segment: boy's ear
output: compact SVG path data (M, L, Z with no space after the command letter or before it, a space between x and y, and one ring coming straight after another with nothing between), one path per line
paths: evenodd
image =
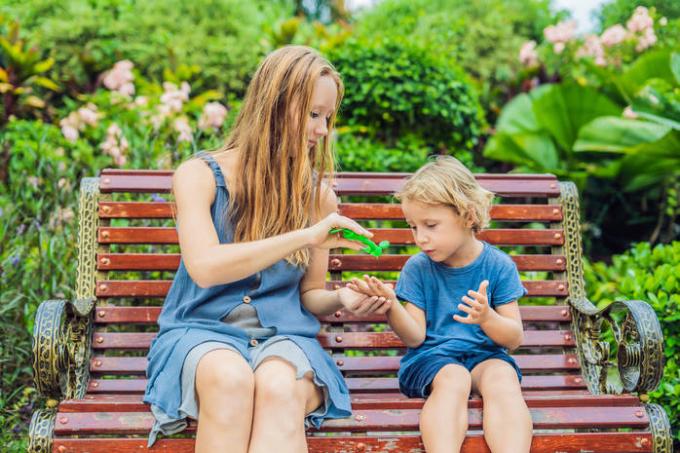
M473 211L475 210L468 210L465 216L465 227L469 229L471 229L477 221L477 217L475 212Z

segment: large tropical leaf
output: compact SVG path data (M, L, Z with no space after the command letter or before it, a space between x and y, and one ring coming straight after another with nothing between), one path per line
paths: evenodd
M566 155L570 155L580 128L597 117L618 115L621 111L621 107L602 94L593 89L576 85L547 85L531 92L534 113L543 129L549 132L556 142L561 151Z
M624 96L631 104L632 100L642 87L651 79L656 78L665 80L671 84L676 83L675 78L671 69L671 52L668 50L658 50L643 54L618 78L617 83Z
M574 145L574 150L578 152L588 151L593 152L629 153L633 151L633 147L645 143L655 142L665 136L672 128L651 122L608 116L597 118L582 127L579 132L578 138Z
M624 181L626 190L635 191L659 184L668 178L680 176L680 131L671 131L661 139L655 142L638 145L623 159L620 172L620 178Z

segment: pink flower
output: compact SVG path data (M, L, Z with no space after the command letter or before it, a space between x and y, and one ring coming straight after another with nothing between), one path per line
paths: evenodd
M188 101L190 90L190 85L186 82L182 82L180 89L174 84L170 82L163 82L164 93L161 96L160 100L161 104L161 108L167 112L180 112L184 102Z
M135 90L133 83L134 76L132 73L133 63L128 60L123 60L114 64L113 68L105 73L103 80L103 84L110 90L118 92L126 96L131 96Z
M585 38L584 45L577 51L576 56L580 58L587 57L591 57L595 60L595 64L599 66L605 66L606 64L604 49L601 41L599 37L595 35L590 35Z
M100 146L104 152L112 157L116 165L120 167L126 164L126 158L123 153L129 149L129 145L126 139L122 134L122 131L116 123L112 123L107 130L107 135L105 141Z
M135 98L134 103L137 106L143 107L148 105L148 101L147 97L143 96L139 96Z
M521 48L519 54L519 61L525 66L529 67L533 67L538 65L538 55L536 51L536 42L532 40L524 43Z
M657 42L657 38L652 27L645 30L643 35L638 38L638 42L636 46L636 51L640 52L650 47Z
M173 125L175 130L179 133L177 140L180 142L191 142L193 138L191 126L189 124L186 118L180 117L175 120Z
M82 127L82 123L78 112L71 112L65 119L60 120L60 124L62 133L67 140L71 142L75 142L79 137L79 131Z
M601 42L604 46L609 47L620 43L624 41L626 37L627 33L625 28L621 24L617 24L604 31L601 37Z
M74 142L79 138L79 134L78 129L73 127L69 125L62 125L61 129L62 133L66 140L71 141L69 142Z
M553 49L556 54L561 54L565 48L565 43L561 42L558 42L554 44Z
M549 26L544 29L544 35L546 39L550 42L554 44L559 43L565 43L573 39L576 29L577 24L573 19L568 21L564 21L557 24Z
M635 10L633 14L626 24L628 29L632 32L644 32L645 30L653 27L653 19L649 16L648 9L643 6L638 6Z
M85 106L78 109L77 114L83 125L96 126L99 119L102 115L98 112L96 105L90 103Z
M211 128L218 129L221 127L225 120L228 111L227 108L218 102L210 102L205 105L197 126L204 131Z
M624 110L623 113L623 117L629 119L637 119L638 117L638 115L632 110L631 106L627 106Z

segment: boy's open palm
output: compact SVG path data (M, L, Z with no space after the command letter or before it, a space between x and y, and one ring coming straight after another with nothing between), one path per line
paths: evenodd
M367 296L378 297L378 300L384 301L383 306L376 310L376 314L383 314L387 312L393 303L396 303L396 295L391 285L384 283L377 278L365 275L363 280L353 278L347 286L354 291L364 294Z
M468 296L464 296L460 299L465 303L458 305L458 309L468 314L467 316L453 315L454 320L467 324L480 324L487 320L491 310L488 303L487 290L489 284L488 280L484 280L480 285L478 291L468 290Z

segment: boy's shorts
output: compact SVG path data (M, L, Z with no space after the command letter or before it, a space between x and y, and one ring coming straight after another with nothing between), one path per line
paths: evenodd
M425 355L409 365L405 368L401 369L399 373L399 381L400 391L408 397L417 398L426 398L431 392L431 385L438 372L445 366L449 364L456 364L465 367L468 371L472 371L477 365L484 361L491 359L500 359L510 364L517 373L520 383L522 379L521 371L512 357L505 352L501 351L475 351L471 353L451 354L438 354L435 352Z

